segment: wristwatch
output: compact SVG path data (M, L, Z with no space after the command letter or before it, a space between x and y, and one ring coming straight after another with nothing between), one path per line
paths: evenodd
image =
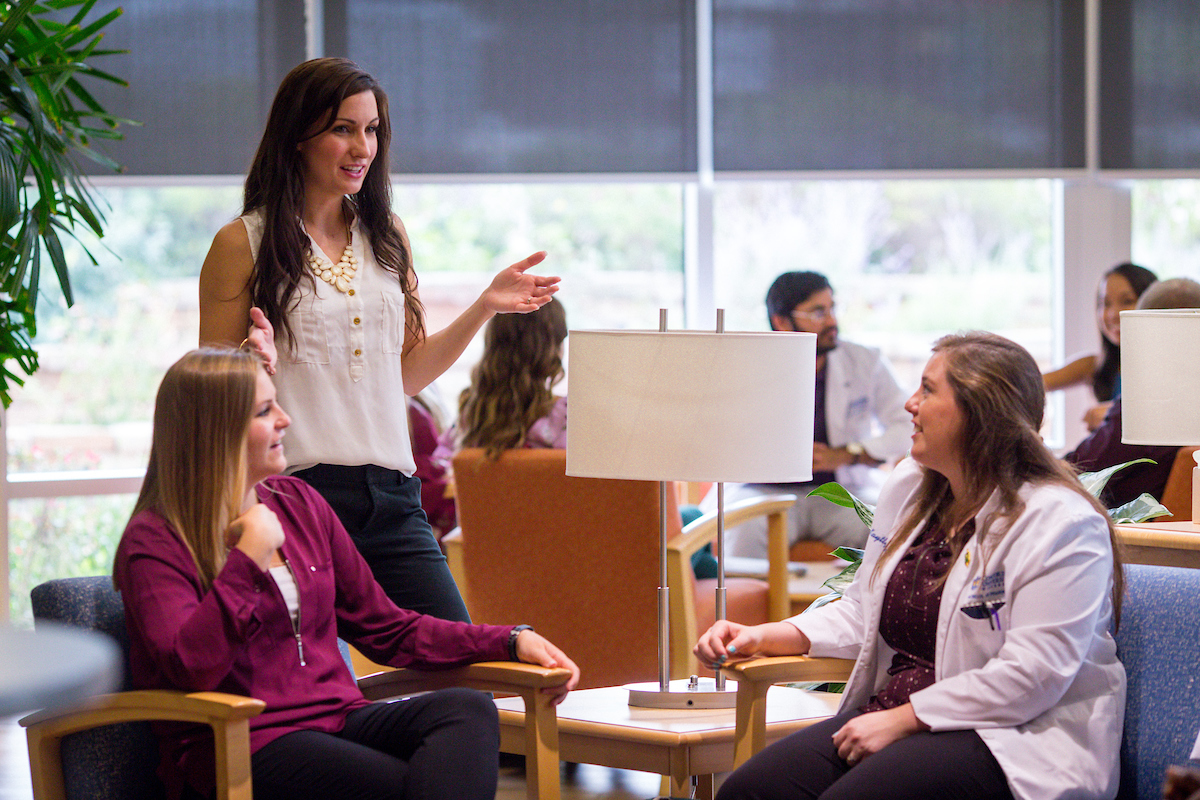
M533 630L532 626L525 624L515 626L511 630L507 641L509 660L514 661L519 661L517 651L517 640L521 632L528 630Z
M855 465L861 464L866 454L865 447L860 443L856 442L852 442L845 445L846 450L852 457L850 464Z

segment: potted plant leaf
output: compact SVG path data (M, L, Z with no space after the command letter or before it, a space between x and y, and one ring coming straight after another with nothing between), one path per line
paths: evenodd
M0 3L0 237L0 395L4 408L11 403L11 390L38 369L38 358L32 340L36 333L36 302L44 262L53 268L67 304L74 303L61 236L74 238L78 229L102 236L104 217L80 167L83 158L118 172L119 165L92 147L93 140L122 138L117 126L127 121L106 112L84 85L91 79L126 85L124 81L93 66L94 59L124 51L101 50L102 30L123 12L118 8L93 18L94 0L9 0Z

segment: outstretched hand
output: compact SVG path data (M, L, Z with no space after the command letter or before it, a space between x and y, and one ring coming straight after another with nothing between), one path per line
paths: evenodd
M544 251L539 251L508 267L497 274L483 294L484 306L493 313L529 313L552 301L552 295L559 290L560 277L546 277L529 274L527 270L543 261L547 255Z
M516 644L516 650L519 661L549 668L561 667L571 671L571 677L566 683L560 686L544 688L543 692L552 695L552 704L557 705L578 685L580 674L579 667L557 647L533 630L524 630L518 633Z
M276 375L277 353L274 341L274 334L273 327L262 310L257 307L251 307L250 312L251 323L248 334L243 344L262 359L268 375Z

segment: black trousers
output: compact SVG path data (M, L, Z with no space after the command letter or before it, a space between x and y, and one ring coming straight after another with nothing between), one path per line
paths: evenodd
M385 592L398 606L445 619L469 622L469 615L420 504L420 480L395 471L371 465L353 467L329 465L319 465L294 473L314 487L331 505Z
M831 736L860 711L845 712L793 734L764 749L727 778L717 794L717 800L793 800L818 798L825 800L1013 800L1004 773L978 734L972 730L918 733L897 741L850 768L838 755Z
M493 800L497 789L499 730L496 709L488 694L454 687L390 703L377 703L351 712L341 733L333 734L305 731L292 732L266 745L252 756L253 793L256 800L386 800L445 798L449 800Z

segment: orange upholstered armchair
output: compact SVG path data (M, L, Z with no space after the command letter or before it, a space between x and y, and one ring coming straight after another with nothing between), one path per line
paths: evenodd
M466 449L453 459L460 529L443 539L451 566L475 622L529 623L566 651L582 668L581 688L657 680L657 588L660 578L658 483L567 477L564 450L512 450L491 461L478 449ZM671 600L672 678L700 673L690 650L701 628L712 620L712 582L696 582L690 568L690 555L716 535L711 519L696 520L682 537L674 493L667 491ZM786 575L778 573L780 599L769 603L768 583L752 579L727 580L729 618L752 624L770 619L770 609L786 607ZM792 500L790 496L759 505L775 515L782 532L782 515Z

